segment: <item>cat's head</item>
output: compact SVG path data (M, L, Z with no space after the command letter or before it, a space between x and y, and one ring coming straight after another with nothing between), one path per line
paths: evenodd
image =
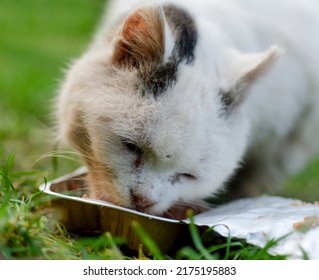
M278 49L274 47L263 53L244 55L232 49L227 49L218 56L209 55L197 30L195 22L190 15L181 9L171 6L162 7L151 5L136 9L129 14L104 43L94 47L72 66L68 73L60 94L58 104L58 113L60 136L68 140L82 155L89 169L88 180L91 192L91 196L148 213L161 214L177 203L192 202L214 194L232 174L243 154L247 144L248 124L241 106L249 85L267 69L278 56Z

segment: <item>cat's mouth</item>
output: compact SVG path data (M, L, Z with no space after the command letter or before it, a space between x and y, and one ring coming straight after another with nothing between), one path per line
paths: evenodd
M133 209L138 211L139 212L157 216L170 219L179 220L183 220L188 218L192 215L195 215L203 212L209 209L208 205L191 203L181 202L177 202L167 210L162 212L155 212L152 207L143 208L133 207Z
M174 205L162 214L161 216L166 218L178 220L183 220L189 218L189 216L198 214L208 210L209 207L205 205L188 204L184 203L177 203Z
M137 207L123 205L117 202L111 200L110 197L100 195L95 197L96 199L115 204L125 208L132 209L142 213L153 215L165 218L177 220L183 220L189 218L189 215L195 215L203 212L207 210L208 210L209 207L205 205L201 205L190 203L190 204L183 202L178 202L176 203L171 207L167 210L162 213L155 213L149 208L135 208Z

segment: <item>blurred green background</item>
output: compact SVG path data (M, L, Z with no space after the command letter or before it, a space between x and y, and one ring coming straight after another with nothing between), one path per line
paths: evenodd
M48 157L40 160L44 155L54 149L54 133L52 120L54 97L57 92L59 82L62 78L63 71L71 61L84 52L90 41L103 11L104 5L104 0L0 0L0 166L4 165L9 154L15 154L15 170L28 171L33 169L42 170L44 176L52 176L52 158ZM293 196L312 201L319 199L319 159L313 162L300 174L290 180L284 189L285 195ZM69 162L65 160L60 160L60 173L67 173L80 163Z
M62 77L63 70L67 68L68 64L84 51L91 39L94 30L103 11L104 5L104 0L0 0L0 162L4 162L9 153L14 153L16 169L28 169L48 166L48 159L44 159L34 166L32 165L45 154L53 149L53 141L54 134L52 122L54 97L58 88L58 84Z

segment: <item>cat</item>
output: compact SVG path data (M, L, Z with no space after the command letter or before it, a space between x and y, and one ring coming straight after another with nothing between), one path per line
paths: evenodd
M107 201L145 213L169 216L176 219L188 206L200 211L206 207L203 199L214 196L221 190L230 188L230 196L237 197L254 196L276 190L289 175L301 169L319 150L319 7L319 2L312 0L218 0L184 1L180 0L162 1L123 1L110 1L105 18L90 47L68 70L56 103L59 139L68 143L80 153L88 168L87 180L91 197Z

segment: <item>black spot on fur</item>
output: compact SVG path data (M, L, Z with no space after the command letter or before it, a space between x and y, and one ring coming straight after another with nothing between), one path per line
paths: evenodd
M194 58L194 52L197 41L198 36L197 31L194 20L188 12L174 5L165 5L164 8L164 12L169 25L176 37L176 43L173 50L173 56L178 63L185 60L187 64L193 62Z
M218 114L222 117L226 117L226 118L232 115L240 105L243 101L245 96L239 91L235 89L225 90L221 89L219 92L220 102L222 106L221 107L220 114Z
M139 77L140 75L142 94L152 93L156 97L167 90L168 88L176 82L177 76L177 65L174 61L170 61L163 64L151 65L148 70L145 72L140 70Z
M221 107L220 116L224 117L228 117L231 114L235 107L236 103L235 96L232 91L230 91L220 90L219 92L220 102L222 106Z
M159 62L154 62L140 67L139 72L139 80L140 82L139 87L141 90L143 95L152 94L155 98L159 97L162 93L166 92L168 88L172 86L176 83L178 72L178 68L179 64L185 61L186 64L191 64L194 60L194 53L197 40L197 32L193 18L185 10L173 5L165 5L164 10L165 16L176 40L172 53L167 62L163 63Z
M233 103L234 101L233 94L230 92L229 91L225 91L221 90L219 93L221 101L222 104L224 109L228 109Z

